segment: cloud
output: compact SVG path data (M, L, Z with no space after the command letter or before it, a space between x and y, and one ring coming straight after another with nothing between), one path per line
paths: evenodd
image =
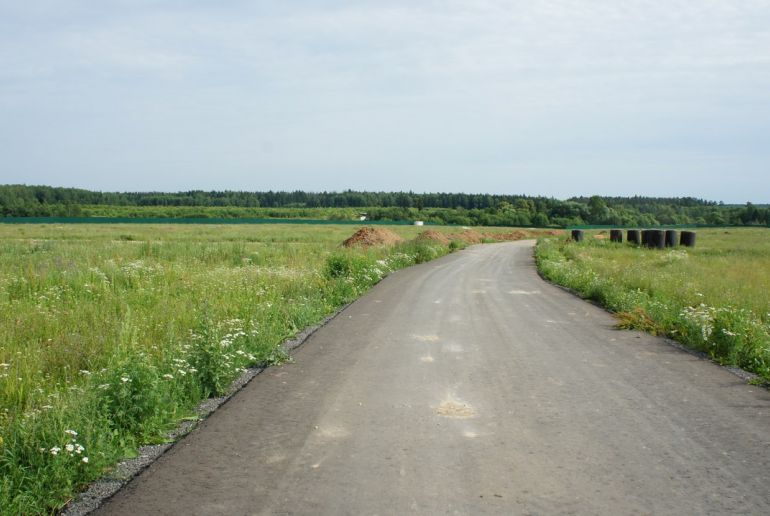
M361 0L322 2L95 2L77 1L8 3L0 7L0 148L8 164L40 176L53 162L33 150L42 143L57 150L56 167L82 175L84 187L100 169L148 169L147 181L155 180L154 162L166 170L186 170L191 181L215 187L218 180L250 187L254 170L260 170L267 187L303 188L310 183L328 188L395 188L408 185L419 171L424 184L455 184L457 189L473 190L474 183L513 189L520 183L546 194L556 181L541 180L544 173L594 175L593 171L633 175L644 169L701 171L713 176L721 170L760 174L770 152L760 140L770 127L770 30L770 5L765 1L611 1L539 0L516 2L494 0L385 2ZM379 178L363 182L361 170ZM518 182L505 180L506 170L515 174Z

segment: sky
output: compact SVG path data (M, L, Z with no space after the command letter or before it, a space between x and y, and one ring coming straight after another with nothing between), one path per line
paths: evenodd
M0 183L46 184L109 191L254 190L395 190L543 195L562 199L579 195L689 196L731 203L770 203L770 0L612 0L322 1L0 0Z

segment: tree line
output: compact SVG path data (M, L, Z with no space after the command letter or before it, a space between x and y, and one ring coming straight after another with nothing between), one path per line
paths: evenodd
M648 226L682 224L736 225L770 225L770 207L750 204L736 206L693 198L613 197L578 197L562 200L540 196L484 194L346 191L340 192L268 191L263 192L194 190L174 193L156 192L102 192L71 188L19 185L0 185L0 217L30 217L51 216L58 217L101 216L124 217L193 217L226 218L251 217L320 218L334 220L354 219L364 215L371 220L420 220L442 224L525 226L566 226L585 225Z

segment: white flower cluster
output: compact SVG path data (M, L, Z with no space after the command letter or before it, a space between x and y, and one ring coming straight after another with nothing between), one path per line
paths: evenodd
M670 250L661 257L661 261L668 263L674 262L682 260L689 258L689 255L686 250Z
M375 263L364 268L362 272L362 277L370 283L377 283L390 273L406 265L414 263L417 257L417 255L400 252L389 255L384 259L378 259ZM433 259L439 254L434 247L428 246L427 249ZM351 277L348 281L355 282Z
M102 270L97 267L90 267L89 272L100 282L104 285L109 285L109 280L106 274Z
M41 309L50 304L54 305L61 302L62 298L66 295L69 289L65 286L53 285L46 289L37 296L37 308Z
M310 269L299 267L291 267L284 265L279 266L258 266L253 268L257 273L279 278L294 279L314 274L314 271Z
M703 341L707 342L714 337L714 330L718 320L733 321L732 329L722 327L718 330L720 334L730 337L740 337L748 334L767 333L770 327L764 326L758 318L746 309L730 307L711 307L702 303L695 307L686 307L680 314L685 320L699 327ZM733 331L737 328L746 330L745 332Z
M58 456L60 455L75 458L79 458L81 462L87 464L89 461L89 456L84 455L85 449L81 444L77 442L78 433L74 430L68 429L63 432L68 436L69 441L61 446L54 446L50 448L41 447L40 452L49 453L54 456Z
M151 274L155 272L161 272L163 269L161 265L148 265L142 260L135 260L120 267L121 271L128 277L138 277Z
M685 307L679 315L689 322L694 324L700 328L701 336L703 341L707 343L713 332L714 322L714 318L716 314L716 308L708 306L701 302L697 307Z
M173 358L172 361L174 371L179 377L183 377L189 374L194 374L198 370L191 366L186 358ZM168 373L163 375L164 378L169 380L174 378L173 373ZM185 351L190 348L186 347Z
M241 337L246 336L245 332L241 330L238 330L232 333L228 333L220 339L220 346L224 348L228 348L234 341Z

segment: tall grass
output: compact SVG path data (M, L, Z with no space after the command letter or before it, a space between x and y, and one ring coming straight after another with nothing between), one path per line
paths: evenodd
M0 226L0 445L0 511L9 514L46 512L60 506L82 486L98 477L120 459L133 454L139 444L160 441L175 422L189 414L200 399L222 392L246 366L281 362L280 343L303 328L317 322L379 281L390 271L446 254L449 247L424 243L408 243L389 249L345 250L338 244L355 229L348 226L235 226L46 226ZM396 228L406 238L416 234L416 228Z
M634 328L669 336L690 347L705 352L720 363L741 367L770 380L770 281L770 231L766 229L699 230L697 247L660 250L645 249L623 244L615 244L588 236L585 242L578 244L565 240L540 240L536 253L538 266L542 274L550 280L574 289L584 296L597 301L618 314L620 327Z

